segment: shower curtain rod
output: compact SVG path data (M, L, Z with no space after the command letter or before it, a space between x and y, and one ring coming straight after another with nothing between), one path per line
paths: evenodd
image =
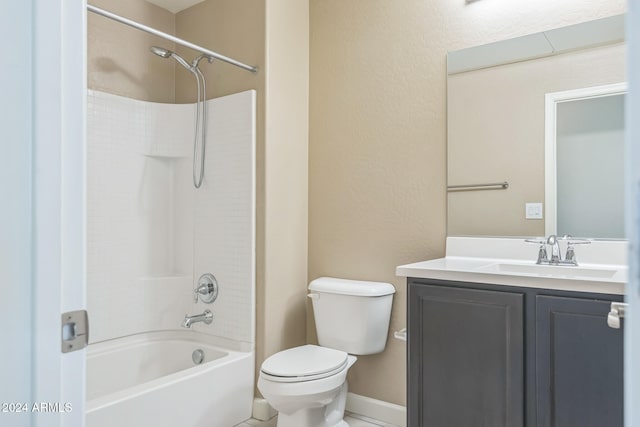
M192 49L206 55L255 73L258 70L257 67L251 66L212 51L174 36L163 32L129 19L120 16L100 8L87 4L87 10L102 16L146 32L163 38L185 47Z

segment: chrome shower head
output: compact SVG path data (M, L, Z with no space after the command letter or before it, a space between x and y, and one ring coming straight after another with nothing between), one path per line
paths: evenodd
M185 60L174 52L167 49L155 46L152 46L150 49L152 53L153 53L163 58L167 58L172 57L179 63L189 71L193 72L192 66L188 64Z
M152 53L153 53L163 58L169 58L173 52L164 48L158 47L153 45L150 49Z

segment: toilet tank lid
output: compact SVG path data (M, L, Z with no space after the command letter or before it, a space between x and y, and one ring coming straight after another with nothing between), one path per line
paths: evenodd
M338 294L347 295L372 297L388 295L395 293L395 287L389 283L381 282L352 280L328 277L321 277L312 281L309 285L308 289L313 292Z

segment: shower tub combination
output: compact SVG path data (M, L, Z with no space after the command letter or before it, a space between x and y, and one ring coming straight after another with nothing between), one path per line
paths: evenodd
M256 93L252 90L205 101L205 78L198 66L201 60L220 60L254 72L256 68L90 5L87 10L195 50L199 55L190 63L166 48L155 46L150 51L163 58L173 58L196 77L197 104L161 104L89 90L87 108L87 307L91 317L91 340L87 353L87 426L226 427L237 425L251 416L254 387L255 335L255 165ZM193 289L198 277L213 273L220 288L216 301L199 298ZM214 322L194 324L191 329L180 329L185 313L198 314L210 311Z
M241 348L238 343L187 330L144 333L94 344L89 347L87 363L88 381L87 425L93 427L137 426L172 427L182 426L197 427L230 427L250 418L253 395L254 355L250 348ZM205 357L200 364L195 364L200 359L191 355L199 349Z
M209 147L202 186L195 190L192 181L192 139L184 134L192 119L193 105L156 104L90 90L88 102L88 168L87 227L89 231L87 266L88 289L87 304L91 317L92 331L87 363L87 426L231 427L251 417L254 386L255 294L255 91L247 91L207 101ZM204 273L213 273L219 284L218 298L210 304L194 299L194 282ZM205 310L212 311L213 323L195 323L191 329L181 328L185 314L200 314ZM205 357L201 364L194 364L192 354L200 349Z

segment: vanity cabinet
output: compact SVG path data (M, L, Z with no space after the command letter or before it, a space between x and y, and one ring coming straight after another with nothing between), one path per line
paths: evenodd
M568 426L593 427L610 426L623 426L623 329L612 329L607 326L607 316L610 309L610 301L540 295L536 299L536 364L537 425L541 427Z
M410 317L408 342L410 347L409 385L410 395L413 405L409 406L409 426L470 426L505 427L523 425L523 375L524 371L523 294L474 289L450 288L441 286L417 285L410 289Z
M620 301L622 296L591 294L530 288L410 278L408 294L408 427L589 427L593 426L622 427L622 331L607 327L606 319L611 301Z

